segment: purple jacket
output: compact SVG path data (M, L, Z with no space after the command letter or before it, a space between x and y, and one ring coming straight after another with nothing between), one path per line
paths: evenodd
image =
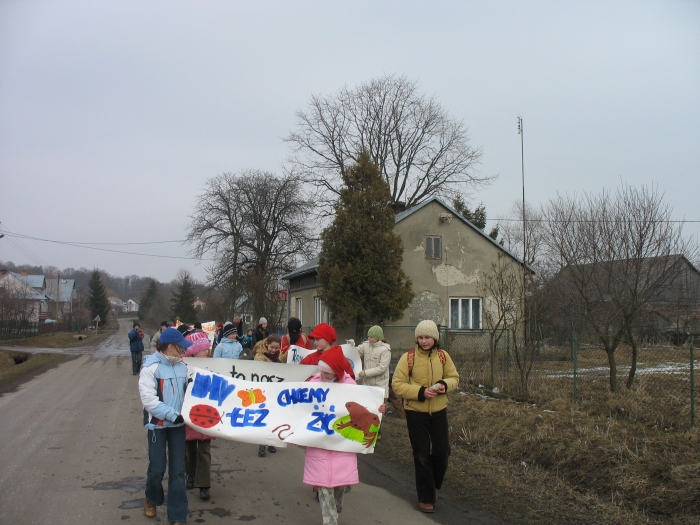
M306 448L303 482L309 485L324 487L335 487L359 484L359 478L356 453L348 452L333 451L311 447ZM350 384L357 384L346 372L341 383ZM319 372L307 380L311 382L324 382Z

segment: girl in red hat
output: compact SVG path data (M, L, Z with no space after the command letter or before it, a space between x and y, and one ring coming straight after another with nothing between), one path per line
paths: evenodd
M313 342L316 351L306 356L300 363L305 364L318 365L321 357L325 352L332 348L338 348L342 356L342 348L333 345L337 340L337 335L335 329L327 323L319 323L309 335ZM344 371L354 380L355 378L354 372L347 359L343 356L344 361L343 366Z
M342 510L345 488L359 483L356 454L351 452L332 451L313 447L306 447L303 482L315 487L321 505L323 525L338 525L338 515ZM346 372L345 367L348 363L347 359L338 345L319 352L317 363L320 371L310 378L308 382L332 382L350 384L356 384L353 378ZM385 414L385 406L383 403L378 409L380 413ZM309 337L314 337L315 329ZM332 327L326 326L334 331Z

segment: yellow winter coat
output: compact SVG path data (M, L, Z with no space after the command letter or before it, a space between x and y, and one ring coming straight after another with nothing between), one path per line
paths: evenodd
M403 354L398 363L393 375L392 386L396 394L404 398L404 409L433 414L446 408L448 402L447 393L457 389L459 382L459 374L452 360L447 352L442 351L445 357L445 362L443 366L437 351L433 349L426 352L416 345L412 371L409 378L407 354ZM438 382L443 382L446 387L446 393L438 395L431 399L425 399L424 390Z

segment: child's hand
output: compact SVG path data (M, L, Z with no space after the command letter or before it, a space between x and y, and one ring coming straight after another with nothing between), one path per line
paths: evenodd
M386 412L386 404L382 404L378 409L378 410L381 414L385 414Z
M426 388L424 391L424 397L427 399L431 399L437 396L438 395L436 391L435 391L430 388Z

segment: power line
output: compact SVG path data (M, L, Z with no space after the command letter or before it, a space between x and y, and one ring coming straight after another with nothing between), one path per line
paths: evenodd
M140 242L104 242L100 243L72 241L54 241L12 232L5 230L5 232L19 238L49 242L56 242L69 244L82 245L146 245L172 243L183 243L187 240L172 240L162 241Z
M664 223L700 223L700 220L661 220L647 221L628 219L622 221L618 221L602 219L582 219L560 220L553 220L541 219L527 218L527 222L538 222L540 223L544 222L561 223L596 223L619 222L623 222L630 223L628 222L641 223L649 222ZM523 222L522 218L494 218L490 219L486 219L487 221L506 222Z
M15 237L69 246L98 251L103 251L112 253L116 253L149 257L171 259L187 260L206 261L212 261L215 259L173 256L165 255L149 254L102 248L79 243L52 240L26 236L5 231L5 235L8 237ZM151 243L123 243L126 244L157 244L165 242L182 242L180 241L158 241Z

